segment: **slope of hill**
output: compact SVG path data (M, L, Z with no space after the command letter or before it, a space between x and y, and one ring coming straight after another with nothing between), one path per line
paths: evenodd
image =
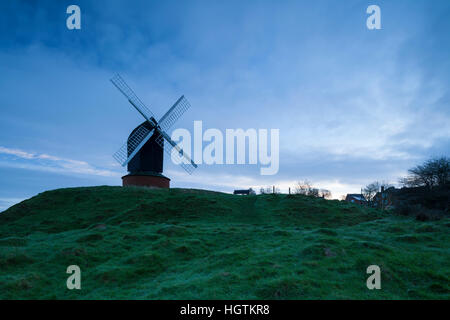
M381 299L425 298L449 299L450 249L449 220L420 222L408 217L395 216L337 201L329 201L301 196L275 195L239 196L206 191L182 189L158 190L101 186L101 187L61 189L45 192L12 207L0 215L0 299L50 298L65 299L272 299ZM373 264L381 266L382 290L368 290L366 286L366 268ZM81 269L81 290L67 290L66 285L66 267L77 264Z

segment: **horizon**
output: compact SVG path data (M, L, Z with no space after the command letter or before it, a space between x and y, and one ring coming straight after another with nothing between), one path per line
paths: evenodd
M314 187L330 190L335 200L349 193L360 193L361 188L374 181L384 181L399 187L398 179L406 175L408 169L432 157L447 156L450 149L450 63L449 59L450 1L375 1L381 9L381 30L368 30L366 9L372 2L355 0L345 2L323 1L316 3L300 1L244 3L237 1L214 3L201 1L136 3L132 7L125 1L102 3L77 1L82 17L80 30L69 30L66 26L68 2L41 1L37 3L7 2L0 3L0 62L1 76L0 147L0 211L41 192L61 188L103 185L119 186L127 170L116 163L112 156L142 119L109 81L115 73L120 73L139 97L159 119L183 93L192 106L170 130L183 129L194 133L194 121L203 121L203 130L218 129L223 133L228 129L279 129L279 171L273 175L260 175L261 164L200 165L191 176L165 156L163 173L170 178L173 187L203 189L230 193L237 189L277 186L284 194L299 181L309 180Z

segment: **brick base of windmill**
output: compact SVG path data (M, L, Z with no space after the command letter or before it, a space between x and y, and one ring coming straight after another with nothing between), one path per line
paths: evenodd
M170 188L170 179L159 173L155 172L144 172L140 173L132 173L126 175L122 177L122 186L140 186L144 187L163 188Z

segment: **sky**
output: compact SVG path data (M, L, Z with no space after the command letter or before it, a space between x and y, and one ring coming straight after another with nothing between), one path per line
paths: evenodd
M119 185L126 170L111 157L142 119L108 80L116 73L120 74L158 118L184 93L192 106L171 129L184 128L193 131L193 121L202 120L204 129L279 129L280 162L278 174L260 176L260 165L202 165L190 176L166 157L164 174L171 178L172 187L198 188L229 192L236 188L278 186L282 192L307 178L315 186L331 190L334 198L359 192L360 188L375 180L396 184L409 168L431 157L450 154L450 0L373 1L263 1L22 1L0 1L0 210L46 190L67 187L103 185ZM67 6L77 4L81 10L81 30L69 30L66 26ZM368 30L366 7L377 4L381 11L381 30Z

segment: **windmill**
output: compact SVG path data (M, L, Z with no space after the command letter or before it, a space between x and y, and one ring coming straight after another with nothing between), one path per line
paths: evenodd
M122 178L124 186L130 185L160 187L166 188L170 187L170 179L163 175L163 162L164 154L163 150L174 159L190 174L197 168L197 164L174 142L166 132L181 116L191 106L185 97L181 96L159 121L156 120L153 114L144 104L122 78L118 73L110 80L122 94L127 98L129 103L144 117L145 121L138 126L133 130L124 144L113 156L122 166L127 166L128 174Z

